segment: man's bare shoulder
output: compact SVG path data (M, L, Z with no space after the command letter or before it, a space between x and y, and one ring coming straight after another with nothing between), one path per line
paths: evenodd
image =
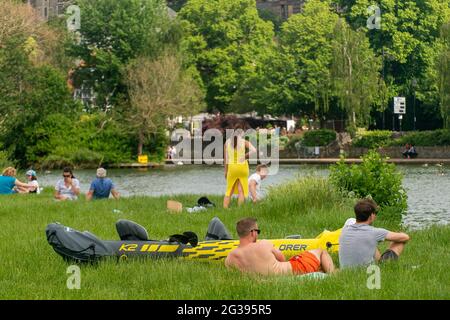
M272 242L268 240L261 240L257 243L262 246L267 246L272 247L274 246Z

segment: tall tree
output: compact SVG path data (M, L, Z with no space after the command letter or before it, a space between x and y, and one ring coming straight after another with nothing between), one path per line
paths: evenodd
M141 55L156 58L165 47L178 44L181 34L180 29L177 23L172 23L169 17L167 8L164 0L123 0L119 1L101 0L92 1L88 0L77 0L81 10L81 20L79 33L81 41L71 46L70 51L72 55L85 61L74 73L75 85L87 84L95 90L97 106L104 110L114 105L128 93L123 80L123 73L127 62Z
M332 85L330 69L333 51L332 42L334 29L338 19L338 15L332 11L329 3L318 0L311 0L306 3L302 14L294 15L282 26L281 39L282 50L285 55L293 57L296 67L295 77L297 78L295 85L291 86L293 96L304 105L311 103L314 105L316 111L320 116L322 120L329 108Z
M368 126L370 119L370 109L378 99L380 84L381 59L376 57L371 48L367 39L364 31L353 31L345 21L341 19L336 26L335 37L333 41L333 61L331 70L333 79L336 97L337 95L341 108L346 111L349 119L354 126Z
M128 126L138 139L138 154L142 155L144 145L151 135L157 133L160 128L166 125L167 118L171 116L186 115L190 114L201 108L203 99L202 92L195 81L183 69L182 64L175 55L169 53L165 53L153 61L147 57L139 57L131 62L127 68L126 83L129 89L130 103L130 107L125 116Z
M439 101L441 113L443 120L444 128L450 129L450 21L443 25L441 29L441 35L439 39L438 46L438 51L435 63L436 72L437 76L437 85L439 96Z
M180 12L180 16L184 21L189 34L185 44L190 54L190 58L195 64L200 74L206 90L206 98L209 110L227 111L234 96L242 84L253 75L260 60L265 54L266 47L271 45L274 34L272 23L263 21L258 15L255 0L189 0Z

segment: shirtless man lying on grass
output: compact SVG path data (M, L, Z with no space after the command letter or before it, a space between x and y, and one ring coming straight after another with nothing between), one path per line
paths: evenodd
M237 224L236 229L240 239L240 243L238 247L229 253L225 261L225 265L229 268L234 267L244 272L256 273L264 275L281 275L304 274L321 271L328 273L332 273L335 271L333 262L329 254L325 251L321 249L306 251L293 257L287 262L281 252L275 248L271 242L264 240L257 242L260 231L257 224L257 220L253 218L247 218L240 220Z

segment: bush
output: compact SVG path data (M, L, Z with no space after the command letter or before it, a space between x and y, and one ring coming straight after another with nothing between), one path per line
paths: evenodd
M428 131L424 131L410 132L398 139L391 141L388 145L395 146L402 146L408 143L412 144L415 146L450 146L450 130L440 129L441 130Z
M378 130L376 131L367 131L362 133L358 133L352 143L352 146L365 148L372 149L385 146L391 141L392 131L384 131Z
M336 140L336 132L332 130L326 129L321 129L319 130L308 131L304 134L303 138L303 142L302 144L307 147L324 146L325 146Z
M62 114L54 114L49 116L42 122L38 124L34 130L34 134L37 140L35 144L31 144L27 148L27 158L29 162L34 163L37 168L40 165L45 168L59 168L66 165L84 167L96 167L101 164L105 165L122 162L128 162L131 158L132 144L129 137L120 128L116 121L107 118L103 115L83 115L77 119L72 119Z
M402 214L406 212L407 206L407 196L402 184L402 174L396 170L395 165L387 163L386 159L382 158L380 154L375 151L369 151L366 155L362 157L362 164L349 166L345 163L343 158L335 165L331 167L330 179L333 184L341 190L359 198L371 197L380 206L381 210L379 215L385 219L390 219L401 220Z
M14 167L14 164L10 161L9 161L7 152L5 151L0 151L0 170L7 167L12 166Z
M285 149L290 151L292 152L296 152L297 150L295 144L302 140L302 136L296 135L295 136L291 136L288 143L286 144Z

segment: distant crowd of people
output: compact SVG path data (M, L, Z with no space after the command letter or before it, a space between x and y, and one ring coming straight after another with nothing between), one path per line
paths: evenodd
M0 178L0 195L17 194L26 194L33 193L37 194L41 193L41 188L39 185L36 172L33 170L28 170L25 175L26 175L27 183L19 181L16 177L17 173L16 169L12 167L4 169ZM111 196L117 200L120 196L112 180L106 177L107 171L103 168L98 168L96 174L96 178L91 182L89 190L86 194L86 200L99 199L106 199ZM77 200L80 194L80 182L74 175L72 170L69 166L63 169L62 176L63 178L57 181L54 192L54 198L59 201L73 200Z

